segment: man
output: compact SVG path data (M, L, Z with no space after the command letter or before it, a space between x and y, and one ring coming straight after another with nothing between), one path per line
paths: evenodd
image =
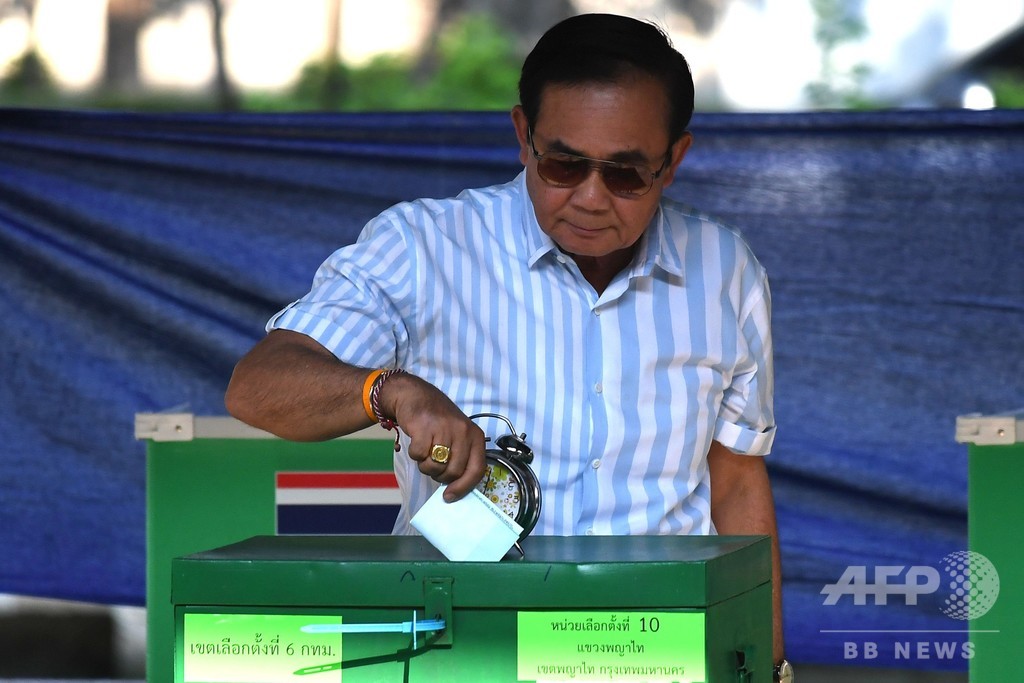
M270 319L267 336L238 364L226 396L228 410L242 420L292 440L329 439L367 426L374 420L401 427L396 471L404 501L394 532L412 533L408 520L441 483L449 501L463 496L478 483L484 472L484 434L467 416L477 412L501 412L529 436L545 501L535 534L771 534L774 545L776 662L782 662L775 513L763 459L774 437L769 289L764 271L738 234L662 196L690 147L693 86L687 63L656 26L613 15L582 15L567 20L548 30L525 61L520 82L520 103L511 113L525 171L508 184L464 192L454 199L408 202L392 208L367 225L356 244L339 250L319 269L309 294Z

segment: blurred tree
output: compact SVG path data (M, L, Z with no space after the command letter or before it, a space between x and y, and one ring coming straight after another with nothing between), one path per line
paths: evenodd
M36 0L0 0L0 19L13 14L24 13L31 27L34 14Z
M47 72L45 64L37 50L35 39L35 14L36 0L0 0L0 19L14 15L22 15L29 29L28 43L24 52L12 65L11 74L6 80L12 82L16 81L23 86L32 87L32 78L42 78L46 76Z
M436 16L436 25L440 27L459 20L466 15L482 15L489 16L515 36L525 35L531 39L531 45L542 32L554 24L577 13L572 0L439 0Z
M215 58L215 90L219 108L223 111L233 111L239 108L239 98L236 91L229 78L226 66L226 62L224 22L225 3L231 0L209 0L212 13L212 36Z
M224 20L225 13L233 0L204 0L209 7L211 15L211 44L213 48L215 69L213 86L217 106L220 110L227 111L238 110L240 101L238 94L229 77L226 65L226 58ZM152 16L159 16L163 14L179 11L192 0L149 0L153 3L152 10Z
M514 37L488 15L468 14L446 26L437 38L432 72L428 75L421 74L413 59L394 55L379 55L363 67L350 68L337 61L318 60L306 66L293 93L294 98L287 106L291 108L361 111L410 110L463 110L510 109L515 102L521 57L516 50ZM346 86L328 100L325 84L331 78ZM259 106L271 109L273 103L265 99Z
M997 108L1005 108L1024 109L1024 70L1002 70L992 74L991 84Z
M524 57L544 31L556 23L577 13L572 0L437 0L437 9L426 32L428 39L410 76L414 82L437 93L454 88L461 92L455 100L445 101L438 93L427 98L437 104L424 104L425 108L472 108L462 102L486 100L491 103L483 108L494 107L492 83L499 88L505 88L498 83L507 83L507 62L510 58L515 64L516 76L508 95L514 103L518 77L518 70ZM475 47L469 44L475 39L469 34L452 39L451 32L459 32L467 22L484 33L477 37L481 44ZM483 89L472 95L465 87L473 83ZM480 61L475 64L464 63L463 59L494 59L498 61ZM500 69L503 73L489 76L484 72L489 69ZM484 90L490 90L491 94L485 95ZM464 57L455 54L466 52Z
M432 78L423 89L424 103L427 108L437 109L452 108L485 110L489 109L508 110L518 101L517 91L521 60L517 52L513 38L491 16L480 14L467 14L441 31L436 48L438 57L437 68Z
M845 72L837 69L834 63L834 51L842 44L859 40L867 34L867 27L860 13L860 0L810 0L816 18L815 39L821 48L821 68L820 79L807 85L806 92L813 106L821 108L837 107L846 108L866 105L862 91L863 82L870 72L867 66L860 64Z
M347 88L347 73L338 62L341 49L341 20L343 5L342 0L329 0L327 8L327 33L322 74L322 81L320 85L321 97L321 109L328 110L336 108L343 99Z
M147 22L159 15L180 10L192 0L108 0L107 11L107 40L102 88L107 95L134 96L141 88L138 67L138 47L139 35ZM226 67L224 29L224 15L230 0L205 0L211 11L211 38L215 60L214 91L218 108L222 110L237 110L239 105L238 95L230 80Z
M523 58L543 32L556 23L577 13L574 4L569 0L437 0L437 11L434 15L432 25L427 32L429 39L422 56L418 73L428 76L435 70L439 37L446 27L458 22L464 17L471 15L491 17L496 24L504 29L512 40L516 52Z
M138 67L138 38L140 30L152 13L153 0L108 0L106 20L106 44L102 86L103 90L112 93L136 93L140 87Z
M695 30L699 33L705 35L711 33L723 13L731 0L670 0L669 4L673 10L687 16L691 21Z
M58 95L54 80L45 62L36 49L30 49L13 62L8 73L0 83L0 96L5 104L15 104L19 106L49 106Z
M28 25L30 30L30 43L29 50L34 49L34 20L36 0L0 0L0 19L13 15L22 14Z
M9 72L0 83L0 95L6 104L15 104L21 106L50 106L58 95L55 81L45 60L37 49L35 31L35 18L36 0L0 0L0 18L21 14L29 27L28 40L25 51L10 64Z

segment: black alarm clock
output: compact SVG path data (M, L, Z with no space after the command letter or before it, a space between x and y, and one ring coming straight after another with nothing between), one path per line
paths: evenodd
M507 417L494 413L480 413L469 416L473 420L486 417L502 420L511 429L510 433L498 437L492 441L490 437L486 437L487 447L485 451L487 467L483 478L477 488L483 495L517 523L523 530L519 538L520 542L533 530L539 519L541 507L541 491L538 479L530 466L534 457L532 449L526 444L526 433L517 435L514 427ZM522 548L517 541L516 548L523 554Z

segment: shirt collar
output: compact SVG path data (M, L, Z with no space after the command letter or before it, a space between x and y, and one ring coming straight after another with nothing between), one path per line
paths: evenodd
M668 274L679 278L683 278L684 271L682 258L675 243L669 234L670 226L665 215L663 202L658 208L649 225L639 241L631 270L631 274L635 276L650 276L656 266Z
M537 220L535 210L526 185L526 173L524 169L517 178L516 183L521 197L522 205L521 211L523 226L523 233L525 241L525 251L528 265L532 268L546 254L558 251L558 246L541 228Z
M630 277L649 276L656 266L671 275L683 278L683 262L676 246L667 233L669 227L665 218L663 207L659 206L648 227L640 238L635 256L629 270ZM528 265L532 268L541 258L550 253L558 254L559 246L540 228L526 184L526 173L524 169L516 179L522 202L523 232L525 240Z

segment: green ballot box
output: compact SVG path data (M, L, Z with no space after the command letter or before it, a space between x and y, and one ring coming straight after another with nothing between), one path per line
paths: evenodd
M643 681L689 683L770 682L772 642L770 540L766 537L527 537L524 557L512 550L501 562L450 562L421 537L361 536L259 536L226 546L177 558L172 562L172 597L175 626L175 683L430 681Z
M1024 490L1024 411L994 415L966 415L957 418L956 441L968 444L968 537L969 553L967 575L971 579L966 604L974 653L969 665L970 680L976 682L1020 680L1019 654L1024 630L1021 619L1024 612L1024 547L1016 530L1024 517L1021 497Z
M175 557L266 534L388 533L392 529L400 498L393 472L393 435L377 426L344 438L318 443L291 443L227 417L206 417L180 412L136 414L135 437L146 442L147 498L146 525L147 683L170 683L173 676L174 617L171 602L171 562Z

